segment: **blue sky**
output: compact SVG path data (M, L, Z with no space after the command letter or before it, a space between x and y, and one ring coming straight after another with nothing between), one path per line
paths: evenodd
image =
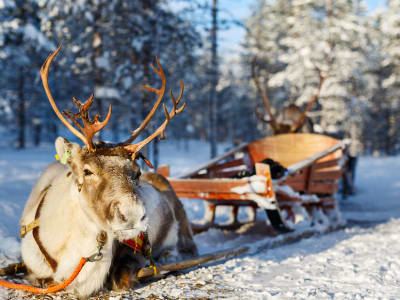
M233 18L236 19L242 20L249 16L250 12L250 5L256 2L255 0L219 0L218 2L220 6L221 17L229 19ZM231 26L231 28L222 32L219 36L220 48L220 52L227 54L237 54L239 46L243 39L244 34L244 30L238 26ZM373 11L379 7L383 6L386 0L366 0L367 6L368 4L369 11Z

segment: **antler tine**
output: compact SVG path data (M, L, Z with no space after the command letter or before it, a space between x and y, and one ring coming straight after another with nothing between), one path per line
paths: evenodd
M51 93L48 83L48 75L50 66L55 56L58 54L62 47L61 43L60 46L53 52L48 56L46 60L43 64L41 68L40 73L42 81L43 86L48 99L53 109L57 116L66 127L77 137L88 147L89 144L87 138L80 132L69 123L60 112L57 107L55 103L55 101Z
M156 74L158 74L161 79L162 83L161 87L158 89L153 88L148 86L142 86L142 88L148 91L155 93L158 97L158 98L153 106L153 107L145 119L138 128L137 128L131 132L131 136L123 142L123 144L127 144L133 142L140 134L145 128L153 117L160 104L165 93L166 87L166 80L164 72L157 56L155 56L156 62L158 69L152 64L151 63L151 67Z
M72 113L69 111L63 111L62 115L58 109L53 98L48 85L48 74L51 63L54 58L59 52L62 46L61 44L53 53L51 53L42 66L40 71L43 84L46 94L53 109L64 125L76 136L83 141L86 147L92 152L95 148L92 139L94 134L104 128L110 120L112 108L110 104L109 106L108 113L104 121L100 123L98 114L91 122L88 112L93 102L94 94L92 94L83 104L73 97L73 102L77 105L79 112L77 113ZM72 121L81 131L81 133L69 123L64 117L63 114ZM78 122L77 118L82 118L83 126Z
M255 66L255 58L252 62L251 66L252 76L253 81L258 91L258 92L261 96L265 107L270 118L270 120L269 121L265 121L264 117L262 120L265 122L270 123L274 130L278 129L277 128L277 123L272 113L269 100L264 90L262 89L258 79L256 75Z
M171 88L170 90L170 96L173 102L174 110L175 110L181 99L183 94L184 88L183 82L181 79L180 84L180 90L178 98L176 100L175 98L173 94L173 92Z
M144 140L136 144L128 145L123 146L128 152L132 153L132 159L135 159L137 153L145 146L158 136L165 140L165 130L171 119L182 112L186 108L186 103L183 103L181 107L177 108L177 106L182 98L184 87L182 80L181 82L180 92L177 99L174 98L172 90L170 90L171 99L173 103L173 108L169 114L168 111L164 103L163 102L163 107L166 120L159 126L156 131Z
M326 78L327 77L322 76L321 72L319 68L316 68L318 73L319 81L318 88L316 92L310 99L306 107L303 111L301 115L295 124L291 127L290 132L295 132L303 123L306 116L307 111L309 111L309 110L318 97L320 93L322 86Z
M82 121L84 125L83 131L84 135L88 138L89 146L89 150L92 150L91 151L95 149L92 139L95 133L96 133L103 129L108 123L110 119L112 111L112 107L110 103L109 105L108 112L104 120L105 121L100 122L99 120L99 116L97 113L94 118L91 122L88 115L88 109L90 105L91 104L87 105L91 96L83 105L82 108L82 115L78 114L82 120Z

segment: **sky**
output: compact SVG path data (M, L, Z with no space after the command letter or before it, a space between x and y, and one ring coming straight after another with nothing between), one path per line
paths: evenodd
M245 19L250 16L250 6L257 1L253 0L219 0L218 3L220 6L220 17L228 19L235 19L243 21ZM224 30L219 36L220 48L220 52L227 56L233 55L237 55L239 52L240 44L243 40L245 32L244 29L239 26L232 25L229 30ZM385 0L366 0L370 13L371 12L384 5Z

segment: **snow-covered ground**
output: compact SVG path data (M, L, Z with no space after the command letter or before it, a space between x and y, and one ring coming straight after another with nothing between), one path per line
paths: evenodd
M348 220L348 228L323 235L317 235L299 242L272 249L260 250L270 240L257 233L242 235L230 234L226 235L221 231L213 230L197 235L195 239L201 253L213 252L221 249L251 245L251 251L240 257L213 264L142 286L128 293L120 294L107 294L111 299L136 298L213 298L248 299L400 299L400 178L400 157L384 158L374 158L366 157L360 159L357 171L357 195L340 202L342 216ZM19 253L18 221L28 194L43 168L54 159L54 150L50 147L20 151L9 149L0 149L0 266L18 260ZM184 172L207 160L209 151L206 145L197 142L189 144L189 151L184 151L183 147L162 142L161 163L170 163L174 176ZM201 218L204 210L203 202L195 200L184 200L184 205L190 219L196 220ZM25 294L21 292L11 292L0 288L0 299L21 299ZM226 210L219 213L219 222L227 220ZM260 211L257 216L261 220L266 218ZM244 209L240 215L243 219L247 216Z

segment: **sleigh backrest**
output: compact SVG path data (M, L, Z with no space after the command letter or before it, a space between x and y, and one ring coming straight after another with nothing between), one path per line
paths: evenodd
M248 151L253 162L259 162L267 158L273 159L281 164L285 167L287 167L304 160L318 153L320 153L339 143L339 140L324 135L303 133L305 134L284 134L263 138L253 142L248 145ZM341 151L337 151L324 157L319 160L320 162L338 158L341 156Z
M342 160L343 152L340 146L333 152L324 155L324 153L340 144L340 141L328 136L316 134L282 134L258 140L249 144L248 147L249 154L253 161L258 162L268 158L275 160L290 170L299 169L280 183L289 185L293 189L307 194L332 195L336 193L338 188L338 184L337 180L342 177ZM296 168L292 166L300 165L316 155L321 157L308 164L304 164L304 167Z

